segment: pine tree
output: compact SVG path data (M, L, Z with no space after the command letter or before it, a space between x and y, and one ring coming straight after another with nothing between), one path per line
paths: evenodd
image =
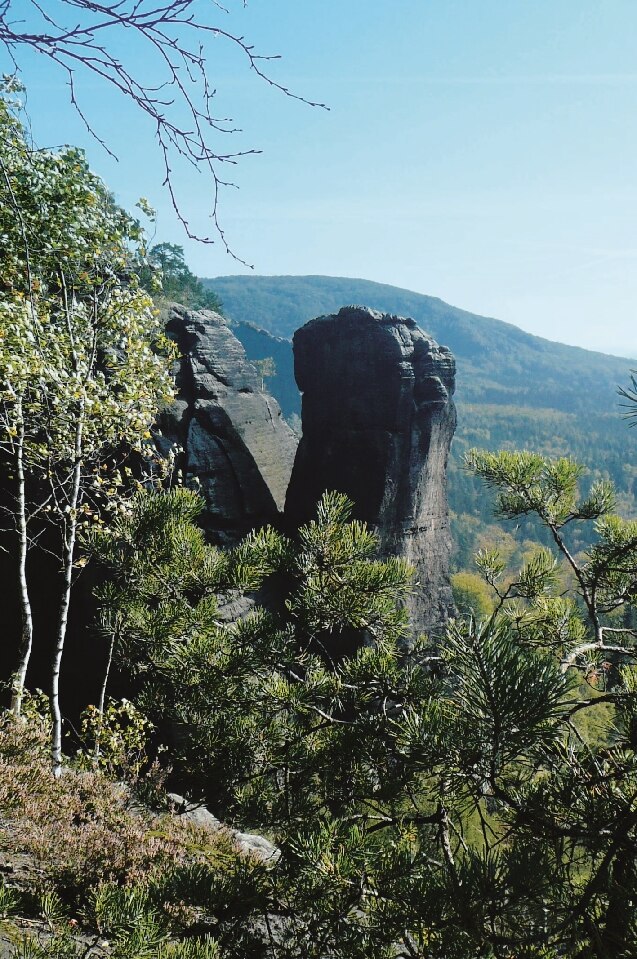
M267 876L236 948L224 940L228 956L267 954L282 959L425 957L629 957L637 937L632 906L635 897L637 673L634 633L623 616L636 594L637 524L614 517L612 490L606 484L581 497L575 464L522 454L474 454L470 462L498 490L500 510L510 516L534 514L549 528L556 551L540 548L514 573L491 551L479 556L479 567L492 594L492 613L453 622L436 648L423 641L409 654L400 644L408 626L397 602L409 585L409 569L400 562L375 560L376 538L364 525L351 521L350 503L330 493L318 505L317 518L290 540L265 530L227 554L211 549L192 525L198 501L185 491L139 498L134 511L111 532L94 533L95 545L116 578L102 598L105 614L122 625L120 654L141 685L138 705L164 733L179 781L193 799L204 799L220 818L265 831L279 846L280 857L267 867ZM260 588L260 603L234 622L221 618L219 600L227 590ZM592 523L597 540L585 558L569 550L570 527Z

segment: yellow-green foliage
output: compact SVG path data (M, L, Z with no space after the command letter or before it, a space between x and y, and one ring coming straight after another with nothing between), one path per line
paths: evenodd
M451 579L454 601L459 613L473 615L480 619L488 616L493 612L494 606L492 591L482 577L474 573L468 572L460 572L453 575Z

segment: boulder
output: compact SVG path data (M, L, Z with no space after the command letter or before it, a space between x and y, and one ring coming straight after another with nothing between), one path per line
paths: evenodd
M447 458L457 419L452 398L455 384L455 357L418 328L415 321L353 305L309 322L294 334L295 377L302 394L302 437L297 452L286 501L286 520L292 528L310 519L324 490L337 490L348 495L355 505L355 515L375 528L380 540L380 555L406 557L416 568L416 585L407 603L414 632L431 632L454 612L449 577L451 544L446 491Z
M159 446L167 450L174 442L183 449L182 464L186 477L197 479L206 502L203 524L211 539L221 545L232 544L252 529L276 521L283 507L297 441L284 419L277 402L262 389L261 379L223 317L211 311L195 311L173 304L167 312L166 327L168 334L177 344L181 355L176 372L177 398L160 419Z
M241 832L226 826L203 805L192 803L177 793L168 793L167 797L171 804L173 813L182 817L196 826L214 832L225 830L232 838L243 854L251 855L265 862L272 864L280 858L280 850L264 837L259 835Z

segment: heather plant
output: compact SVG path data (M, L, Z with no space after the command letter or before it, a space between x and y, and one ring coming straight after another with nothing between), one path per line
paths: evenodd
M14 762L26 765L31 761L38 768L45 759L50 741L50 732L51 724L47 697L39 691L32 693L25 691L22 707L22 721L10 711L0 712L0 765L7 766Z
M147 823L127 813L127 792L96 773L68 773L63 784L57 786L42 767L35 769L13 765L0 771L0 800L10 816L11 830L2 835L3 843L14 849L29 853L37 863L43 877L71 900L81 900L91 885L108 878L128 883L145 875L156 863L167 861L175 849L175 843L161 834L149 838Z
M28 723L7 713L0 734L0 807L3 811L3 824L0 830L0 841L7 849L29 854L37 865L43 882L67 902L82 903L93 886L110 880L127 885L145 881L159 869L189 857L208 856L219 846L231 860L236 853L229 839L222 833L211 835L166 813L154 814L134 804L129 788L113 781L101 772L69 768L60 781L52 776L48 768L46 742L35 737L40 750L32 749ZM20 750L16 749L16 739L22 743Z
M125 959L149 959L161 956L191 959L219 959L224 941L230 945L229 956L247 955L262 936L255 928L266 907L267 876L270 868L259 858L241 853L228 830L204 828L168 811L154 812L141 804L128 785L113 780L104 769L71 765L60 779L53 776L48 761L47 736L48 712L43 713L27 698L20 718L6 711L0 726L0 853L8 861L17 856L28 863L28 896L3 881L0 885L0 919L21 920L26 916L36 931L17 940L13 954L20 957L69 959L96 954ZM121 763L119 738L115 753ZM114 714L121 719L121 711L114 707Z

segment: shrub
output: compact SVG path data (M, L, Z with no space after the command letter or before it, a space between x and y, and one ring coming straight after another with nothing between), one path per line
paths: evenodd
M69 769L57 780L50 771L46 746L46 734L39 719L15 718L7 714L0 721L0 807L4 813L4 830L0 828L0 842L16 851L29 854L41 872L42 883L58 890L67 902L84 902L90 888L109 881L125 885L145 882L161 868L170 864L212 858L219 847L226 856L237 857L236 849L226 833L212 834L167 813L156 814L135 805L129 787L114 782L98 771Z

